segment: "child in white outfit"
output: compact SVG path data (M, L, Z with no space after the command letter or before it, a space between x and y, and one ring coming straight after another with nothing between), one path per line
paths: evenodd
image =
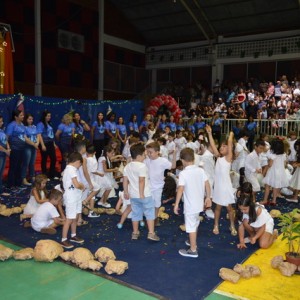
M62 235L61 245L66 249L70 249L74 247L68 240L67 236L71 226L71 237L70 241L81 244L85 241L76 235L78 217L82 210L82 203L81 199L82 195L82 192L85 188L83 184L78 181L78 171L83 161L82 155L78 152L74 152L69 155L68 160L68 164L64 171L63 178L64 196L64 200L66 211L66 220L63 226Z

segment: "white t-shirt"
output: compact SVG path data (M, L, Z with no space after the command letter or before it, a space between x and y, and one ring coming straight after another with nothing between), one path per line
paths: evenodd
M208 179L203 169L198 167L194 165L190 165L185 168L179 175L179 179L178 186L184 186L184 192L183 190L184 200L184 214L193 214L198 213L203 211L204 205L205 187L205 183Z
M65 169L64 172L63 177L64 197L64 202L65 204L69 203L73 202L72 203L76 202L81 199L82 191L74 187L72 180L72 179L76 177L78 181L78 172L77 168L68 164Z
M124 176L128 177L129 185L128 190L130 199L131 198L140 198L139 187L139 179L140 177L144 177L145 179L144 196L147 197L151 196L149 181L148 170L145 164L141 162L133 161L131 162L125 166L124 171Z
M160 153L161 157L168 159L168 150L166 146L164 145L160 145Z
M168 157L169 161L171 161L172 163L173 157L174 152L170 154L170 151L174 151L176 147L175 143L174 142L174 141L169 142L168 140L166 147L168 151Z
M162 189L164 185L164 171L167 169L171 169L172 165L172 164L168 159L161 157L156 158L158 159L152 160L148 158L147 157L144 161L147 167L149 172L150 186L152 191L158 189Z
M95 182L98 176L98 175L93 174L93 172L97 172L98 166L97 160L95 156L91 156L93 157L87 157L86 160L88 173L89 173L91 180Z
M33 229L37 231L39 231L43 228L47 228L48 227L54 222L53 219L60 216L56 208L53 204L49 202L44 202L46 203L41 204L31 219L31 224Z
M83 169L83 167L82 164L78 170L78 181L82 183L86 186L88 185L88 183L84 174ZM85 159L86 161L86 154L84 154L82 156L84 161Z

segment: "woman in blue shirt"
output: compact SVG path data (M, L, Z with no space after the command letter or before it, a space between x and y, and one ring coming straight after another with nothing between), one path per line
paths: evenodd
M10 162L8 176L8 187L19 186L22 184L22 180L21 171L25 156L25 151L26 143L30 145L35 146L31 140L27 138L26 133L26 129L23 123L24 117L24 112L16 109L13 113L13 117L12 122L9 123L6 130L6 133L8 137L8 141L11 148L10 158Z
M91 130L91 141L92 141L96 151L96 155L97 161L100 156L101 156L105 146L105 131L106 129L104 121L104 116L102 112L98 112L97 116L97 120L93 122Z
M48 175L48 178L52 178L56 177L56 171L55 167L56 163L56 145L54 139L54 133L53 128L51 122L51 114L49 111L45 110L42 115L41 120L37 125L37 131L41 156L41 165L42 173ZM47 171L47 160L49 156L50 161L50 165L49 174Z
M115 113L111 112L107 115L107 121L105 122L106 132L106 144L108 144L109 140L117 137L117 126L115 121L115 117L116 117Z
M84 134L85 131L88 132L90 131L90 127L85 121L81 119L80 114L78 112L74 112L73 116L73 120L75 129L75 134L85 135Z
M4 131L4 125L3 127L4 121L3 123L3 118L0 114L0 193L4 192L3 191L3 183L2 185L3 175L6 163L6 157L10 155L10 147L7 140L7 137Z
M137 121L137 116L136 114L132 114L129 121L129 129L130 135L132 132L136 132L139 133L139 127Z
M72 152L72 139L74 134L75 128L74 129L75 126L73 122L72 123L72 118L70 114L65 114L62 119L62 121L59 125L57 130L55 134L55 137L58 143L58 146L60 150L62 158L61 167L61 173L65 168L68 154Z
M245 124L245 128L249 135L248 142L247 141L247 146L250 152L254 151L253 150L253 146L256 133L257 128L257 124L254 120L252 116L249 116L248 120Z
M121 153L123 149L127 139L127 131L125 123L124 125L124 121L123 117L119 117L118 119L117 130L117 138L120 140L121 144Z
M28 182L26 177L28 168L30 180L34 180L35 174L35 164L37 151L39 143L39 140L37 136L37 129L35 125L33 123L33 116L30 114L26 114L24 121L24 124L26 129L25 133L27 137L34 145L26 144L25 149L25 158L23 162L21 173L22 179L22 183L25 185L30 185L32 184Z

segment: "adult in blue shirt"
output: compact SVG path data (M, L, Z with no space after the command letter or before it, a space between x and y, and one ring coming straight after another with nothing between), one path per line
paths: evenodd
M60 150L62 158L61 167L61 172L65 169L66 165L67 159L68 154L72 152L72 139L74 134L75 128L75 126L73 122L72 123L72 118L70 114L65 114L62 119L62 121L59 125L57 130L55 134L55 137L58 143L58 146Z
M171 131L175 133L177 129L176 126L175 119L173 115L171 115L169 119L168 126L170 127Z
M252 152L253 150L253 146L256 133L257 127L257 123L254 121L253 116L249 116L249 117L246 123L245 124L245 128L249 135L248 142L247 141L247 146L249 150L249 152Z
M35 125L33 123L33 116L30 114L26 114L24 121L25 129L26 127L25 133L26 135L34 145L26 144L25 149L25 159L24 159L21 172L22 180L23 185L30 185L32 184L27 181L27 169L29 172L29 176L33 182L35 178L35 164L38 146L39 144L39 140L37 134L37 129Z
M126 125L125 125L123 117L120 116L118 119L117 128L117 137L121 143L121 153L123 149L127 139L127 132Z
M96 152L96 155L97 161L100 156L101 156L105 146L105 133L106 129L104 119L104 115L102 112L98 112L97 116L97 120L94 121L91 128L91 140L95 148Z
M25 151L26 143L35 146L35 145L31 140L27 138L26 133L26 129L23 123L24 117L24 112L16 109L13 113L13 117L11 122L7 125L6 133L8 137L8 141L11 148L9 169L7 186L10 188L15 186L17 187L22 184L22 180L21 171L23 162L25 158Z
M132 134L130 133L135 132L139 133L139 127L137 121L137 116L136 114L132 114L129 121L129 133Z
M81 118L80 114L78 112L74 112L73 115L74 129L74 133L77 134L84 135L84 132L89 132L90 130L90 126L83 120Z
M105 121L106 133L106 144L108 144L109 140L117 137L117 125L115 121L115 118L116 116L114 112L110 112L107 116L107 121Z
M45 110L42 115L41 120L37 125L37 132L39 140L39 145L41 156L41 168L43 174L47 174L50 179L56 177L56 171L55 167L56 163L56 146L54 136L54 131L51 122L51 114L49 111ZM50 168L48 173L47 171L47 160L49 156L50 162Z
M204 129L206 125L206 124L203 120L201 115L198 115L196 118L196 120L194 124L194 125L196 132L197 136L199 134L199 130Z
M3 124L4 124L3 120L3 116L0 115L0 193L4 192L3 191L3 185L2 181L3 179L3 175L6 163L6 157L9 156L10 156L10 151L11 153L10 147L8 143L7 137L4 131L4 127Z

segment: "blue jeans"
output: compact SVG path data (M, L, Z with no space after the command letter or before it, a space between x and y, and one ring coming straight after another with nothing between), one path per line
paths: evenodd
M25 154L21 172L21 175L22 179L26 178L27 172L27 168L29 172L29 175L31 178L35 176L35 163L37 152L37 150L32 146L27 145L24 151L24 155Z
M0 156L0 193L4 192L3 191L3 175L6 163L6 155L4 156Z

